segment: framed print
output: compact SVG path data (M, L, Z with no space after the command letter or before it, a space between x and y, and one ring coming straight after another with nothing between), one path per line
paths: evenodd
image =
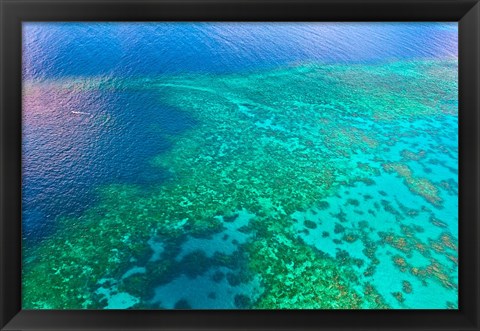
M478 329L478 134L479 6L476 1L372 2L353 1L257 2L159 1L137 2L89 1L3 1L2 6L2 239L1 330L94 329L325 329L348 328L375 329Z

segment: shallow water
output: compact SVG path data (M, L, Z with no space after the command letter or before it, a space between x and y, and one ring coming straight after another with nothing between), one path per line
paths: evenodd
M24 26L23 165L23 307L27 309L180 309L282 308L287 309L454 308L458 307L458 144L457 25L449 23L281 23L271 24L243 23L32 23Z

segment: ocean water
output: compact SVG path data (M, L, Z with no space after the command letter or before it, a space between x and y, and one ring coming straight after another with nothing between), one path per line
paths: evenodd
M458 28L456 23L165 23L23 23L23 172L22 181L23 285L23 309L458 309Z

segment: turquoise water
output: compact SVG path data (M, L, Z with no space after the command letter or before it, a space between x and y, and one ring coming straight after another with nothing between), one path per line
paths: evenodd
M452 23L30 23L24 25L23 142L23 308L32 309L456 309L458 305L458 108L457 25Z

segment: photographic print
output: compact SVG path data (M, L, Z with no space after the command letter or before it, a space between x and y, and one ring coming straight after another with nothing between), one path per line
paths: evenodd
M450 22L23 22L22 35L22 308L30 309L458 309L458 23Z

